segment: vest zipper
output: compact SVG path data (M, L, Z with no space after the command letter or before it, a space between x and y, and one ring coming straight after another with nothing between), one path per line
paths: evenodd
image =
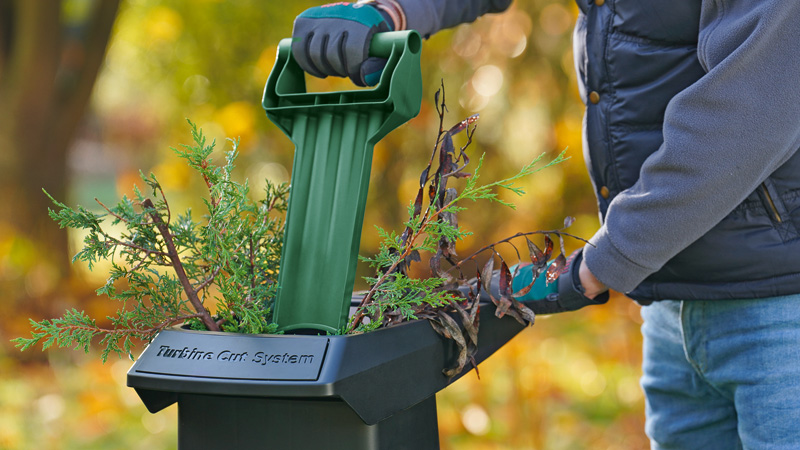
M765 183L762 183L760 186L763 191L768 204L771 211L775 219L778 223L782 223L783 221L781 216Z

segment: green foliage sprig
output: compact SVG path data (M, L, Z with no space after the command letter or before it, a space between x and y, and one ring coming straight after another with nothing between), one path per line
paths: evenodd
M31 323L34 330L31 337L13 339L22 351L41 343L44 349L52 346L81 348L87 351L95 337L100 337L101 357L104 362L110 353L130 355L136 339L148 341L162 329L183 322L195 329L248 333L267 333L275 331L277 325L270 323L270 307L275 296L283 234L283 214L287 208L288 184L277 185L267 182L263 199L252 201L248 182L238 183L231 178L238 152L238 142L234 141L222 167L212 164L211 156L216 142L207 143L204 134L189 121L194 144L172 150L201 176L208 189L208 198L204 198L206 213L201 220L194 220L191 209L180 215L173 214L161 185L153 174L141 176L149 196L134 187L134 198L123 197L114 207L107 207L98 200L105 213L94 213L83 207L71 208L50 197L57 209L49 212L62 228L85 230L84 246L72 260L86 262L91 270L100 260L111 262L110 276L97 293L122 303L116 315L107 318L111 325L105 328L98 326L96 320L77 310L68 311L60 318ZM209 298L215 301L215 314L208 311ZM125 230L117 233L109 231L120 227Z

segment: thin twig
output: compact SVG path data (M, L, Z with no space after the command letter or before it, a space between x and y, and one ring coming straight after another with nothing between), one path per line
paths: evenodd
M161 187L160 183L157 183L156 186L164 203L164 207L167 213L167 218L166 222L167 224L171 223L171 211L166 197L162 187Z
M215 278L219 273L221 269L221 266L217 266L209 277L204 280L193 289L197 292L199 292L206 288L206 287L212 283Z
M163 257L169 257L170 255L162 251L150 249L132 243L119 240L104 233L103 234L107 239L112 241L114 245L121 245L121 246L141 251L149 255L155 255Z
M106 212L114 217L119 220L127 224L133 223L129 220L115 213L102 202L97 198L95 197L94 199ZM143 224L134 224L140 226Z
M592 245L587 239L565 232L559 229L560 230L545 230L526 232L520 232L508 237L487 245L476 251L472 254L464 258L455 265L446 271L446 273L455 268L460 268L463 263L472 259L481 253L487 250L492 249L497 245L508 242L519 237L527 236L539 234L543 235L554 234L560 236L567 236L585 243Z
M167 224L161 218L158 214L151 200L147 199L143 202L143 206L149 210L148 212L157 228L161 234L168 251L168 256L172 263L173 268L189 300L203 322L210 331L219 331L219 327L212 318L197 295L197 291L193 288L182 264Z

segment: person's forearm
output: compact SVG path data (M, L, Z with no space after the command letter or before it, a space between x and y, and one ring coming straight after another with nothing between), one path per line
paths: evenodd
M618 291L629 292L683 249L702 236L733 210L800 147L800 90L797 86L800 75L800 61L797 57L797 44L800 40L800 27L795 19L800 16L800 2L780 0L704 0L698 55L708 74L675 97L666 108L663 131L664 144L643 163L638 182L617 196L609 206L605 223L584 250L587 267L601 282Z
M508 8L513 0L396 0L401 6L406 14L407 28L415 30L427 38L442 29L449 28L464 23L472 22L483 14L503 11Z

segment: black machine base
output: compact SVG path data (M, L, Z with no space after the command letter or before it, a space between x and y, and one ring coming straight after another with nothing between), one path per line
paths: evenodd
M312 399L269 399L249 397L232 397L183 394L178 396L179 412L179 444L181 449L231 448L240 449L271 449L384 450L397 449L420 450L437 450L439 446L435 396L433 396L374 425L366 425L345 402L340 401Z
M249 335L166 329L156 337L128 372L128 386L133 387L152 414L174 403L179 405L179 449L225 448L332 449L362 450L385 449L437 449L438 445L435 393L465 374L468 369L450 379L443 375L443 369L452 365L457 357L456 345L435 333L427 321L419 320L365 334L344 336ZM510 317L496 318L493 304L481 304L476 364L483 361L522 330L523 326Z

